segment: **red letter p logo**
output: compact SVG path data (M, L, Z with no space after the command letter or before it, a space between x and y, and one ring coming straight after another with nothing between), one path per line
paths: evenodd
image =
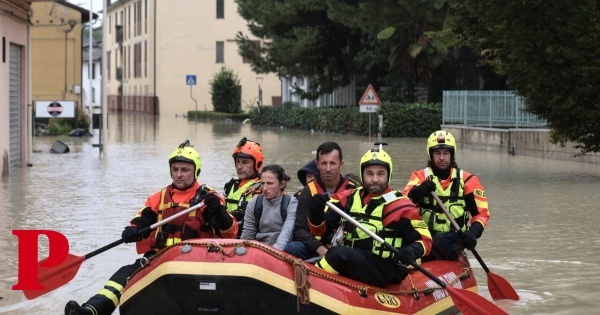
M44 279L38 278L39 267L43 267L47 268L57 266L67 259L69 248L68 240L64 235L58 232L49 230L13 230L12 233L18 237L18 283L12 286L13 290L47 290L38 294L40 295L52 289L45 286ZM48 238L49 246L48 258L41 261L38 268L38 237L43 234ZM51 283L49 287L54 287Z

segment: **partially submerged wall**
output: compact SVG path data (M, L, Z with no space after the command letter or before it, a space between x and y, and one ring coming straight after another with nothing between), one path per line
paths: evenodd
M573 143L567 143L565 147L562 147L558 144L552 144L549 140L551 132L547 129L503 129L491 128L471 127L459 125L442 125L441 129L446 130L454 135L460 148L470 149L474 150L495 152L507 154L530 156L560 160L564 160L593 163L600 163L600 153L589 153L583 156L574 156L579 154L579 150L575 149Z

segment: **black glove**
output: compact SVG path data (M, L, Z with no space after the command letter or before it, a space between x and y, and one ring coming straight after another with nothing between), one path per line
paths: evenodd
M436 187L435 183L429 179L428 179L418 184L420 185L413 186L413 187L409 192L408 196L413 202L414 203L420 203L424 197L426 197L433 191L435 191Z
M477 240L481 235L483 231L483 227L482 226L479 222L475 222L466 232L462 234L462 243L465 248L469 250L473 250L476 246L477 244Z
M121 236L125 243L128 243L140 241L142 239L142 235L138 235L140 229L138 227L132 226L128 226L124 228L124 229Z
M326 195L322 194L314 194L310 200L309 204L309 219L311 223L316 226L321 225L325 219L325 212L326 202L330 199Z
M418 258L419 258L423 255L423 251L422 246L418 243L413 243L408 246L404 247L400 249L398 254L394 256L394 258L397 262L398 260L406 265L409 265Z
M227 230L231 227L233 223L233 219L228 213L225 207L221 204L221 200L217 194L213 193L208 193L204 199L206 207L202 213L205 220L208 224L212 225L216 225L218 229L223 230Z
M409 270L406 266L402 265L398 265L398 279L404 280L402 279L404 279L408 276L409 272Z
M190 200L190 207L194 206L198 204L203 201L209 191L210 191L204 184L197 189L196 195Z
M223 207L220 199L215 193L211 193L206 195L204 199L205 207L202 214L206 222L211 225L216 225L216 213Z

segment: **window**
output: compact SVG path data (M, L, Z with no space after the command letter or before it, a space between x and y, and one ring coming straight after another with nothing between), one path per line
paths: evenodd
M91 67L92 71L92 75L91 78L93 81L96 77L96 68L95 70L96 64L94 63L93 62Z
M142 63L141 58L142 54L141 53L142 43L138 43L134 45L134 57L133 55L134 61L134 77L136 78L140 78L142 73L141 71Z
M217 41L216 44L216 63L224 63L224 42L222 41Z
M219 19L224 19L224 0L216 0L216 18Z
M96 92L94 87L92 87L92 95L91 93L92 99L92 103L95 103L96 101Z
M147 41L144 41L144 77L147 77Z
M254 55L259 56L260 54L260 41L258 40L253 40L252 42L253 44L251 49L250 49L253 53ZM243 63L250 63L250 61L248 58L244 57L243 58Z
M110 77L111 71L111 52L109 51L105 54L107 54L106 58L107 76L107 80L109 80L112 78Z

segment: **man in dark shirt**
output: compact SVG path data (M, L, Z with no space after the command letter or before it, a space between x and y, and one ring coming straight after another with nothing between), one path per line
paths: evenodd
M341 146L334 142L325 142L317 148L316 160L319 171L319 176L307 184L300 194L297 208L292 241L287 244L283 251L302 259L308 259L319 256L323 256L327 251L330 244L331 235L327 235L322 238L317 238L311 234L308 225L308 218L312 196L316 194L335 194L346 190L355 188L354 184L341 176L341 168L344 163Z

